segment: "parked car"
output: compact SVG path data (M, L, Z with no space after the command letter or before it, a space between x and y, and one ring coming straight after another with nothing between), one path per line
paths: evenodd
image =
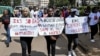
M15 6L14 10L15 9L16 10L20 10L25 6Z

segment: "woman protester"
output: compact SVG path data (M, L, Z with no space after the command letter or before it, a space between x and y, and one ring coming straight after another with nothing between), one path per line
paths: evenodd
M22 56L27 56L26 51L28 48L28 56L31 56L31 45L33 37L20 37L20 39L22 50ZM30 18L30 12L28 8L27 7L23 7L25 8L22 8L22 16L20 17L25 18Z
M6 33L7 39L5 42L6 46L9 47L9 43L11 42L10 29L9 25L10 23L10 17L13 17L13 14L9 11L11 10L7 9L3 11L3 16L2 16L0 21L1 21L3 25L4 23L4 30L5 28L7 35Z
M66 34L68 41L68 56L76 56L75 50L78 44L78 34ZM75 15L75 12L77 11L71 10L70 14L66 19L65 18L65 22L67 25L67 21L68 19L67 18L73 18L79 17ZM72 43L74 43L73 47L72 48ZM65 30L67 30L66 27Z
M50 56L50 54L53 56L55 56L55 52L56 42L58 38L58 35L49 36L51 35L47 36L45 36L46 42L47 42L47 46L48 56ZM55 17L54 14L53 10L54 9L50 8L46 11L44 11L43 17ZM60 17L60 16L59 15L59 17Z

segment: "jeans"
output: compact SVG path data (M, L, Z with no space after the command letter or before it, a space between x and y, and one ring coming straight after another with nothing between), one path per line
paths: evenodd
M28 54L31 54L31 45L33 37L20 37L20 39L22 50L22 56L27 56L26 53L27 48L28 50Z
M78 34L68 34L68 35L66 35L68 39L68 51L75 50L78 44ZM74 43L73 47L72 47L72 42ZM72 48L72 49L71 49Z
M9 29L8 25L4 25L4 27L6 31L7 35L6 34L7 38L6 43L9 43L11 40L10 31L10 27Z
M89 27L91 27L91 39L94 39L94 37L98 31L98 25L97 24Z
M50 52L52 56L55 56L55 50L56 44L56 40L51 40L51 36L45 36L46 42L47 42L47 46L48 56L50 56ZM51 50L50 48L51 46Z
M100 33L100 21L98 25L99 25L99 35Z

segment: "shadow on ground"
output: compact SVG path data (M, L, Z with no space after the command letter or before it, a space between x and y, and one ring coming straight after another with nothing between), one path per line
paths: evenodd
M31 56L46 56L46 54L42 53L44 52L32 51ZM21 56L23 54L19 53L13 53L9 56Z
M60 37L57 41L56 47L57 46L61 49L56 49L56 54L59 55L59 54L62 55L60 54L64 55L62 54L67 55L67 40L62 36L60 36Z

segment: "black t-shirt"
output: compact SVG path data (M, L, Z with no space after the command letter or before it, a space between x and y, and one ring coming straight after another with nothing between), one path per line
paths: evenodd
M0 22L1 22L6 25L10 24L10 17L13 17L12 13L11 15L2 16L0 20Z

